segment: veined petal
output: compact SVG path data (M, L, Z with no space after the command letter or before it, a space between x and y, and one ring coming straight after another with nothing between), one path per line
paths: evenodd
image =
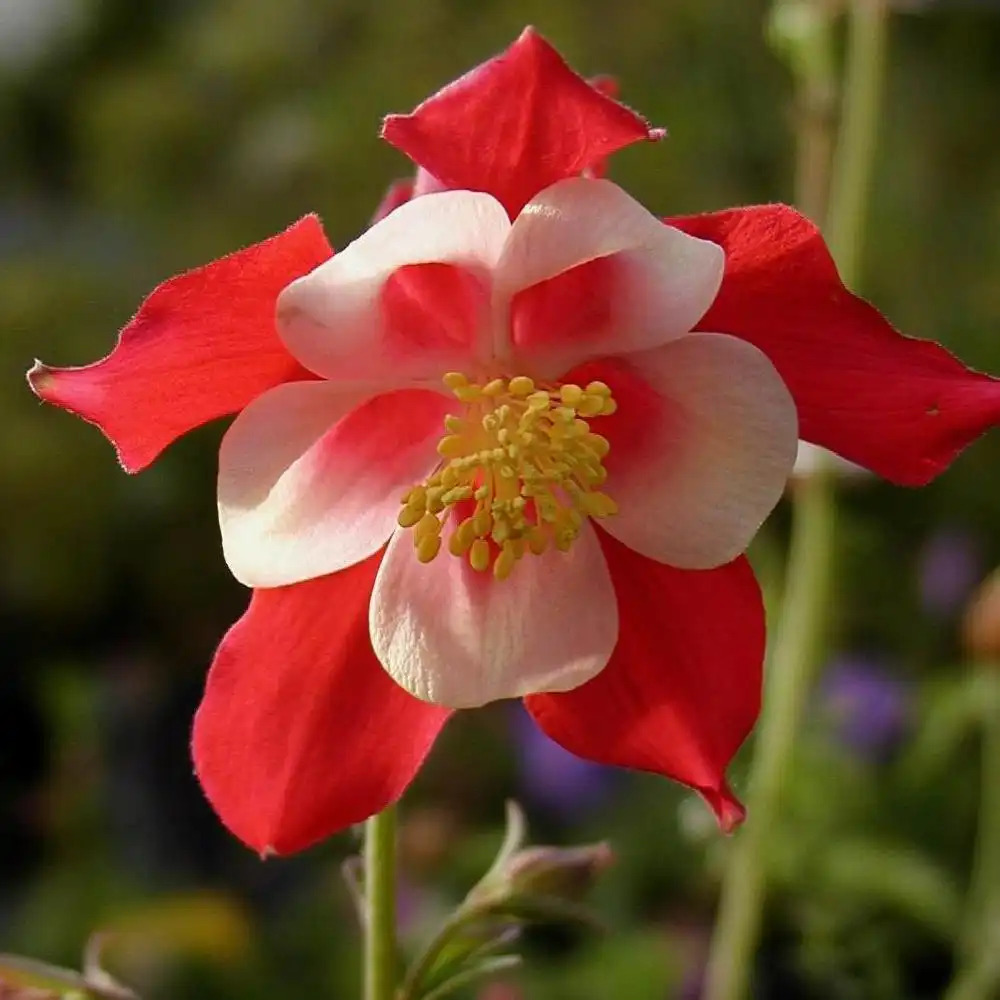
M219 511L225 559L236 578L250 587L276 587L332 573L365 559L383 547L396 525L402 491L431 471L437 459L435 448L449 401L441 394L424 390L402 390L370 398L370 392L350 391L335 382L286 383L265 394L241 412L225 436L220 450Z
M394 534L378 574L371 600L370 631L376 655L394 681L420 699L454 708L467 708L539 691L566 691L594 677L606 665L618 635L618 612L610 577L592 528L587 523L568 553L551 549L539 556L527 555L519 561L509 579L501 581L473 570L465 560L443 553L426 565L417 560L409 533Z
M718 243L726 252L726 270L721 292L698 328L731 333L754 344L767 354L792 393L798 407L801 436L897 483L917 486L934 478L976 437L1000 421L1000 381L970 370L937 344L901 336L875 309L845 289L821 235L813 224L788 206L770 205L667 220L688 233Z
M290 587L255 591L247 611L227 634L217 652L194 724L193 751L197 774L208 798L227 828L262 854L295 852L370 816L397 800L416 774L448 716L446 710L417 701L392 682L373 655L367 632L367 605L379 559L377 555L342 572Z
M489 195L467 191L448 191L425 195L397 207L326 264L289 286L278 299L278 328L288 348L306 366L327 378L343 381L365 381L391 385L429 379L437 381L444 370L467 367L475 354L477 334L487 328L490 274L511 226L501 205ZM405 267L404 288L390 278Z
M605 179L571 178L544 190L529 202L515 221L497 267L496 286L498 296L511 296L512 351L535 371L555 375L589 358L653 348L690 331L710 306L721 284L725 258L718 246L666 226L620 188Z
M641 447L632 449L625 460L616 459L614 442L605 463L609 473L607 488L618 504L619 513L605 522L605 529L630 548L654 560L684 569L707 569L729 562L742 552L781 497L794 464L797 448L797 417L792 397L765 355L747 342L723 334L687 335L656 350L630 356L627 361L660 398L653 412L644 399L647 425ZM621 410L630 406L627 394L618 400Z
M618 643L607 668L588 684L567 693L534 695L526 699L526 707L546 733L573 753L596 761L661 774L698 790L714 810L723 828L729 830L741 820L744 812L725 782L725 769L754 724L759 713L765 636L763 604L753 572L744 558L710 571L681 571L644 558L602 533L601 540L618 598L621 620Z
M239 411L260 393L284 382L312 377L284 348L274 329L274 308L280 290L330 257L332 251L315 216L307 216L279 235L158 285L121 333L114 351L101 361L79 368L53 368L37 363L28 376L32 389L44 400L64 408L97 425L111 441L126 472L138 472L177 437L214 418Z
M644 119L574 73L555 50L531 27L506 51L464 75L421 104L411 115L388 115L381 135L440 180L446 187L488 192L498 199L513 218L536 193L558 181L602 164L605 157L634 142L662 138L662 130L652 129Z

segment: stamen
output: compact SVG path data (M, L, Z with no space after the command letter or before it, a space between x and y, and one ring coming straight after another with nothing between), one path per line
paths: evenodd
M591 431L589 420L614 413L617 405L606 383L540 385L528 377L494 378L483 384L473 383L460 372L446 374L444 383L464 406L460 415L448 415L443 423L447 432L436 448L443 462L426 483L415 485L401 497L400 526L411 529L418 560L430 563L442 549L442 531L452 507L471 504L470 512L452 528L446 547L453 556L467 559L474 570L484 572L491 567L496 580L506 580L526 553L540 555L551 546L566 552L579 535L585 517L605 518L618 512L614 500L598 489L608 477L602 462L611 447L606 438Z

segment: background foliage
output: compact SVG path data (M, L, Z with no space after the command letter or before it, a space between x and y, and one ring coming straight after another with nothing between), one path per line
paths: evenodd
M215 643L247 600L221 562L214 511L214 454L222 427L207 428L173 447L153 469L128 480L98 431L34 402L20 379L36 353L57 365L101 357L142 296L161 278L273 233L307 211L319 211L337 246L364 228L385 186L408 165L376 136L381 115L410 108L441 84L510 43L525 23L535 23L582 73L615 72L628 102L671 131L668 143L627 150L615 160L614 177L654 211L681 213L790 197L794 111L790 78L766 45L764 0L505 2L308 0L0 0L0 556L0 947L72 965L92 927L122 929L109 962L149 997L349 996L356 992L357 935L338 863L355 846L347 834L299 858L261 863L226 835L202 800L187 758L187 729ZM977 671L962 659L956 624L973 585L1000 558L999 435L973 447L943 480L918 494L863 480L845 494L830 656L790 787L788 815L770 839L773 897L756 982L760 997L881 998L938 996L949 972L972 844L977 790ZM466 715L451 726L405 809L404 931L417 939L444 905L472 882L496 845L507 795L525 799L537 836L557 842L611 838L621 858L597 895L613 933L603 939L552 931L532 938L530 972L487 995L576 999L694 997L724 849L703 806L662 781L585 767L540 742L508 706ZM1000 20L995 9L931 3L896 19L863 289L905 331L943 341L975 366L1000 372L1000 137ZM753 555L767 583L780 563L785 514L779 512Z

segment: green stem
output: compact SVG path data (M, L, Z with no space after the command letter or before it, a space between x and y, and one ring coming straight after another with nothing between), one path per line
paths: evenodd
M862 245L878 135L878 122L882 98L888 36L888 0L854 0L850 5L848 59L844 83L843 115L837 147L827 223L827 238L844 282L850 286L857 282L860 274Z
M396 983L397 948L395 919L396 889L396 806L389 806L386 810L370 818L366 823L364 848L366 917L364 931L364 1000L393 1000Z
M745 827L731 846L707 971L706 1000L740 1000L748 994L751 967L759 935L765 894L765 866L767 842L773 827L822 635L828 596L835 510L834 497L824 474L806 478L797 489L783 613L768 668L768 679L747 795L749 811Z
M818 225L822 225L827 209L835 137L836 105L838 82L834 54L834 13L831 4L824 0L778 0L771 20L778 24L783 3L791 5L798 23L797 46L790 53L792 70L798 81L795 103L796 128L795 181L795 203L801 211ZM787 50L792 40L785 38L784 46Z
M823 639L834 555L835 498L831 478L821 473L798 484L793 499L793 519L782 614L767 667L766 691L747 793L749 820L731 847L707 969L705 1000L742 1000L748 993L752 966L761 927L766 887L766 847L780 812L782 794ZM843 114L828 215L830 243L845 282L856 282L869 190L884 72L888 12L885 0L854 0L850 7L850 33L844 89ZM818 164L818 150L824 147L815 131L820 123L813 121L807 134L800 135L798 193L809 198L809 210L818 222L824 217L821 203L825 177ZM826 86L823 61L803 62L799 82L804 92Z
M983 680L984 690L981 777L978 832L968 902L968 918L963 944L964 959L959 974L946 995L946 1000L987 1000L995 996L1000 982L1000 663L986 664Z

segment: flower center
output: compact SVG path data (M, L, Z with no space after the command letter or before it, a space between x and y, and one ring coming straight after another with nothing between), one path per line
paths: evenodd
M616 502L598 489L608 477L602 462L610 447L607 439L590 431L589 419L614 413L617 405L605 383L538 385L529 377L497 378L483 384L473 383L460 373L448 373L443 381L464 406L462 414L445 417L446 434L437 446L443 462L428 480L406 492L397 523L411 529L419 561L431 562L442 548L442 530L454 506L461 505L470 512L452 529L447 546L452 555L466 559L477 572L492 568L496 579L506 579L527 551L540 556L550 544L562 551L568 550L579 534L585 516L603 518L617 513Z

